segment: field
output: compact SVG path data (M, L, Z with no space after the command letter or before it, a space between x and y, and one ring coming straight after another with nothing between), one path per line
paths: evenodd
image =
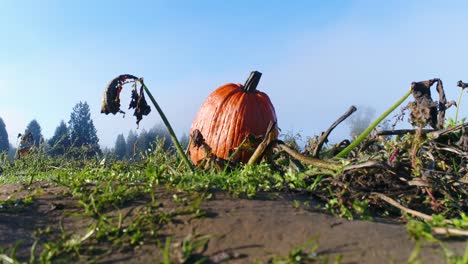
M3 156L0 195L0 244L3 262L78 263L150 263L255 263L374 263L378 262L411 263L466 263L468 251L466 241L466 197L460 192L461 199L454 205L447 197L433 191L435 198L440 205L440 209L431 209L431 198L416 186L392 186L396 180L382 179L395 176L383 174L381 168L364 167L331 175L312 167L302 173L289 169L282 171L268 163L220 171L215 169L192 173L184 169L182 161L174 152L164 152L161 141L154 151L145 153L141 161L133 162L91 158L52 158L39 151L13 163ZM398 189L400 200L413 207L420 202L419 209L433 212L432 220L423 221L412 213L405 213L376 197L372 192L391 193ZM361 181L370 175L375 178L371 191L366 191ZM349 177L347 188L343 188L339 182ZM379 178L388 185L383 188L377 184ZM360 191L350 190L361 184ZM464 232L460 237L453 230Z

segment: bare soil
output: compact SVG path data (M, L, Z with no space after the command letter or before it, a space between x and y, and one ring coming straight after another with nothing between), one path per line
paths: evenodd
M331 260L341 256L343 263L406 263L416 244L407 234L405 225L395 220L378 219L372 222L355 220L350 221L314 211L314 203L310 198L294 194L264 194L255 199L236 198L224 192L214 192L212 198L203 202L201 208L207 213L203 218L181 217L163 227L161 235L173 237L173 241L180 241L189 234L209 235L210 239L206 248L201 254L209 258L209 262L250 263L257 261L264 264L276 256L286 256L293 249L314 238L318 240L319 248L318 255L329 255ZM52 234L60 235L60 229L84 235L87 231L91 220L72 213L82 210L75 200L68 194L66 188L42 182L37 183L28 190L19 184L0 185L0 201L10 197L21 198L35 191L35 200L33 204L16 212L0 212L0 248L12 248L16 241L22 240L17 252L18 259L28 261L30 249L35 239L34 235L37 230L50 227ZM133 249L114 249L93 259L99 263L157 263L161 256L160 251L161 245L150 241ZM422 263L445 263L445 258L442 250L437 244L426 244L421 252ZM162 202L162 206L169 210L175 206L172 197L173 192L160 188L157 192L158 199ZM465 240L445 240L446 245L460 255L464 252L466 244ZM145 197L129 204L121 210L127 212L149 202ZM295 207L294 200L303 202L308 201L310 205Z

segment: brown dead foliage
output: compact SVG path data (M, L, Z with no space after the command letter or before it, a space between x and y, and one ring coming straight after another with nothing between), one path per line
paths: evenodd
M426 81L414 82L410 85L415 102L411 102L409 105L410 111L411 109L410 123L415 126L422 127L429 125L435 129L442 129L444 125L445 113L446 109L453 105L457 104L453 101L447 103L442 81L438 78L434 78ZM435 83L437 83L437 91L439 95L439 101L437 102L432 100L430 88Z
M150 113L151 109L147 103L145 98L143 86L142 85L138 94L137 87L137 82L141 79L133 75L127 74L123 74L113 79L106 88L105 90L101 107L101 113L109 114L110 113L114 114L119 113L126 113L119 108L121 107L120 100L120 94L122 90L124 85L128 83L133 83L133 87L129 109L135 109L134 114L137 119L137 125L142 119L143 115L147 115Z

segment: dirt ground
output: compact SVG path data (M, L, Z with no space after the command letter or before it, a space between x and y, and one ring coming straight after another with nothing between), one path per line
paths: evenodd
M201 207L206 213L206 217L198 218L182 219L167 224L162 230L165 235L172 236L175 240L184 238L188 234L209 235L210 240L203 255L209 258L210 263L251 263L258 261L263 264L275 256L285 256L293 249L315 237L319 246L318 254L329 255L331 260L341 255L342 259L341 263L406 263L416 244L407 234L405 225L394 220L358 221L350 221L314 211L313 204L296 208L293 201L307 201L308 197L302 197L294 194L262 195L255 200L236 198L222 192L215 192L211 199L203 202ZM31 246L34 241L33 233L39 229L44 229L49 226L54 230L59 230L61 224L65 230L73 230L78 234L85 234L90 222L70 213L80 209L75 200L65 193L65 189L40 182L42 191L35 195L36 199L32 205L18 212L0 212L0 248L11 248L18 239L23 241L18 249L17 256L23 260L28 260ZM158 263L160 245L148 243L131 250L115 250L96 259L97 263ZM441 248L434 244L426 244L421 252L422 263L444 263L445 259ZM0 186L0 200L5 200L9 195L20 199L35 189L26 190L18 184ZM466 244L465 240L445 240L446 245L460 255L464 252ZM172 195L167 191L159 190L157 196L163 204L170 207ZM133 202L124 209L128 210L148 202L144 200Z

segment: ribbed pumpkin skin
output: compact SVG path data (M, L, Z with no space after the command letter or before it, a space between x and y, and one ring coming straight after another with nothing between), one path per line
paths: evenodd
M244 92L243 85L230 83L220 87L210 94L201 107L197 115L192 124L190 135L196 129L200 130L206 142L212 149L212 153L221 158L228 159L230 154L241 144L245 137L251 134L258 136L264 136L267 131L269 124L277 121L275 110L268 96L264 93L257 90L253 92ZM205 157L204 149L195 147L191 143L190 150L190 154L192 161L196 164ZM246 163L254 151L241 151L240 155L234 158L234 161L239 161ZM277 137L278 131L275 132Z

